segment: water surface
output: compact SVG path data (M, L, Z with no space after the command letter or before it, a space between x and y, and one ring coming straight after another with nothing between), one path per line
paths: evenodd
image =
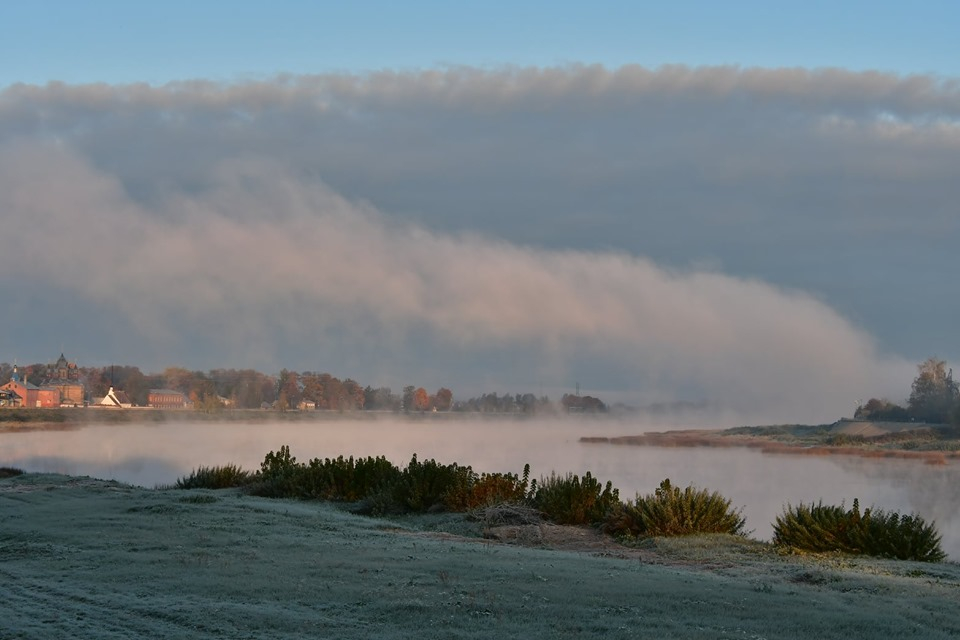
M521 472L524 464L530 463L533 477L558 473L591 471L598 479L612 481L624 499L653 491L664 477L680 487L691 484L720 492L743 510L755 538L770 539L773 521L787 503L823 501L833 505L859 498L861 505L917 514L935 521L943 537L943 549L953 558L960 558L960 464L933 466L919 461L830 456L819 457L766 454L754 449L726 448L664 448L580 443L582 435L626 435L661 429L654 425L607 421L535 420L404 420L390 419L332 419L310 422L215 423L183 421L149 424L94 424L58 430L0 432L0 465L40 471L107 478L148 487L171 483L198 467L233 463L255 471L266 453L287 444L300 462L316 457L383 455L401 467L413 456L471 465L477 471Z

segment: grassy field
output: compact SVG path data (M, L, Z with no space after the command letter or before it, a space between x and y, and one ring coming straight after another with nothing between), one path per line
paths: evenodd
M766 544L730 536L656 539L636 549L594 544L591 531L574 529L558 537L541 525L541 536L517 536L526 546L483 539L484 524L448 514L381 520L354 515L328 504L256 498L231 491L141 489L90 479L28 474L0 481L0 638L412 638L948 638L960 636L960 567L951 563L927 564L836 556L783 556Z

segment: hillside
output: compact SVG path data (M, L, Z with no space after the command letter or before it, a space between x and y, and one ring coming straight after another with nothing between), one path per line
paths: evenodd
M638 638L949 638L959 634L960 567L954 564L923 564L842 557L779 556L767 544L729 537L656 540L640 549L594 546L590 530L572 529L568 535L515 536L515 545L483 538L483 525L455 515L387 520L355 516L327 504L262 499L231 492L152 490L81 478L27 474L0 482L0 638L297 638L302 637L377 638Z

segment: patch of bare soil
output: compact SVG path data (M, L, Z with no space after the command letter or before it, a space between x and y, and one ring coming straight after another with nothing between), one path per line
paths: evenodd
M526 547L586 553L596 556L635 560L653 561L657 556L652 550L645 550L642 555L639 549L624 546L611 537L592 527L559 525L544 521L540 513L534 509L520 505L501 504L477 510L472 516L482 524L483 538L490 541Z

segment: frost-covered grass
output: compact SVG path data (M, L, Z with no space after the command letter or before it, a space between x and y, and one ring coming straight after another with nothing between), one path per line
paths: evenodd
M784 556L768 545L736 536L703 536L647 540L639 561L497 544L473 537L439 536L422 528L460 526L456 513L385 520L356 516L327 503L260 498L232 490L149 490L96 481L28 474L0 481L0 637L7 638L365 638L825 638L956 637L960 632L956 603L960 590L960 566L834 557Z

